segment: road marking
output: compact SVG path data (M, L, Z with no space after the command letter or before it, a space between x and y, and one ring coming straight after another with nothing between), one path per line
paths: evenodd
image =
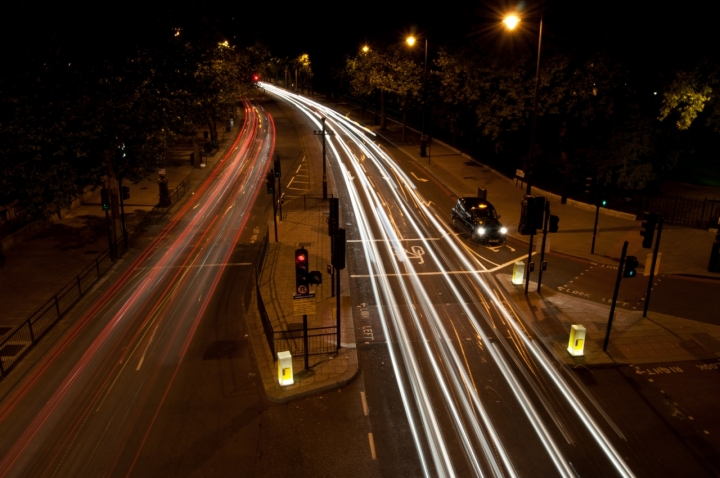
M369 415L368 405L367 405L365 392L362 391L360 392L363 409L364 415L367 416Z
M469 270L449 271L427 272L392 274L384 274L383 277L411 276L414 275L422 276L420 275L441 275L464 274L487 273L491 273L513 264L519 260L518 258L499 265L491 269L479 270ZM380 276L376 274L357 274L349 276L352 278L367 278ZM536 255L536 251L531 254Z
M423 182L428 182L428 179L421 178L417 176L416 175L414 172L411 172L411 175L416 178L415 179L420 181Z
M370 432L368 435L369 442L371 454L371 457L374 461L376 458L375 446L374 443L373 434Z
M425 252L423 248L419 246L412 246L410 252L406 250L405 250L408 255L409 259L418 259L418 264L424 264L424 260L422 256L426 253Z
M442 239L440 238L397 238L398 242L411 241L437 241ZM393 242L393 240L383 239L371 239L369 240L358 239L354 240L348 240L345 242Z
M684 372L681 367L674 366L669 367L657 367L650 369L640 369L640 367L636 367L636 374L645 374L652 375L663 374L680 373Z

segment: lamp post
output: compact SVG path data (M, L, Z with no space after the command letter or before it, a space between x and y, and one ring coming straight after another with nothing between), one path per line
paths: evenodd
M424 68L423 91L423 105L421 129L420 157L426 157L426 150L427 146L425 134L425 122L427 98L427 78L428 56L428 39L426 34L425 39ZM417 41L414 36L409 36L406 40L407 44L412 47Z
M539 25L538 48L537 58L535 82L533 102L532 125L531 130L531 141L525 170L526 182L526 195L531 195L532 169L532 155L534 147L536 132L536 121L539 85L539 72L541 56L543 18L541 15ZM502 21L509 30L513 30L521 20L517 15L509 15Z

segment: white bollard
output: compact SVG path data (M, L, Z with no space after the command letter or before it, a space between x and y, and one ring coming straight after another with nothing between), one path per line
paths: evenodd
M512 283L516 285L521 285L524 283L525 269L525 265L523 261L515 262L513 266Z
M294 385L293 373L292 356L289 351L277 352L278 372L278 378L280 386Z

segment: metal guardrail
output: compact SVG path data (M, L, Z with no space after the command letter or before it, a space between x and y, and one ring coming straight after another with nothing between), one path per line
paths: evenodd
M712 198L691 198L679 196L646 196L640 193L634 194L629 196L617 193L611 193L606 196L607 208L633 214L640 218L643 212L655 212L663 216L665 223L692 228L705 229L717 226L720 215L720 199ZM592 202L586 198L580 196L578 199L585 202Z
M7 374L39 341L90 289L107 271L113 263L111 251L109 247L34 313L24 322L13 330L0 344L0 378L4 378ZM163 206L159 204L152 209L141 223L151 219L156 224L158 218L163 216L172 205L173 200L167 205ZM186 193L186 187L183 180L169 193L169 197L176 202ZM124 239L119 237L116 245L118 252L124 245Z
M110 248L108 248L63 287L24 322L13 330L6 339L0 342L0 377L4 378L7 374L39 341L93 286L113 264ZM118 250L124 245L122 237L117 242Z

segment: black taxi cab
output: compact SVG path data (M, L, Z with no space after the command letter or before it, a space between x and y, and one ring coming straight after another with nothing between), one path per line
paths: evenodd
M505 242L507 233L507 229L499 222L500 217L491 203L481 198L473 197L467 197L465 198L459 198L451 211L452 222L455 228L470 235L471 239L483 244L500 244Z

